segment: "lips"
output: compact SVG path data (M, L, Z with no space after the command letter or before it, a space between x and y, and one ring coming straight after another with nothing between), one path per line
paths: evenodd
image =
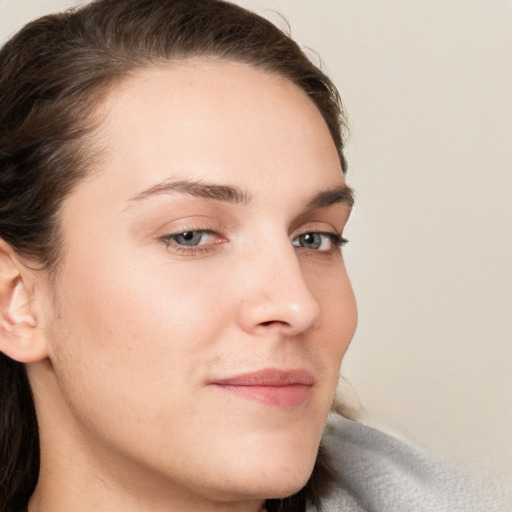
M311 396L314 383L314 376L305 369L284 370L269 368L228 378L213 381L211 385L245 399L270 407L286 409L300 406L306 402Z

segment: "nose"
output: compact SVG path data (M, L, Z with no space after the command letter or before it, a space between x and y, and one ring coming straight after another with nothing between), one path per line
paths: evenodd
M287 241L279 247L269 248L265 251L259 251L257 256L246 259L244 292L240 302L239 317L239 322L244 331L256 334L263 334L270 331L279 333L286 336L296 336L318 327L322 320L322 311L321 306L317 299L312 293L306 281L295 250L290 243Z

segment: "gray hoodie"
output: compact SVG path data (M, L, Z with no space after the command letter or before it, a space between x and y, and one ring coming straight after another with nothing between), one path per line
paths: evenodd
M309 507L306 512L486 512L502 510L493 506L471 490L464 478L445 467L422 451L379 431L349 420L333 413L329 418L322 442L331 459L332 465L340 477L340 483L326 498L320 509Z

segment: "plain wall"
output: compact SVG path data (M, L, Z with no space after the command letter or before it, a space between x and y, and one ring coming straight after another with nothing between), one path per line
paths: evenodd
M274 11L282 12L290 22L292 34L299 42L318 51L328 72L338 85L350 119L351 135L347 151L350 167L348 182L357 190L357 205L346 233L351 242L345 252L359 305L360 319L358 331L343 366L343 374L350 381L364 408L364 421L404 437L469 470L489 473L503 482L512 481L512 204L512 1L505 0L239 0L284 25ZM34 16L73 5L73 0L0 0L0 40Z

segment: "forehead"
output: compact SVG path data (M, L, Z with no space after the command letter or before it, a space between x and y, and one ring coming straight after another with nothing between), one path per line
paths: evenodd
M214 180L251 189L260 186L281 186L287 182L308 179L312 186L319 179L319 186L336 185L343 181L338 155L326 124L316 107L302 90L286 79L240 63L205 60L191 60L143 69L116 86L99 108L100 122L95 138L103 150L101 167L117 187L125 188L125 196L129 197L156 182L171 178L179 179Z

